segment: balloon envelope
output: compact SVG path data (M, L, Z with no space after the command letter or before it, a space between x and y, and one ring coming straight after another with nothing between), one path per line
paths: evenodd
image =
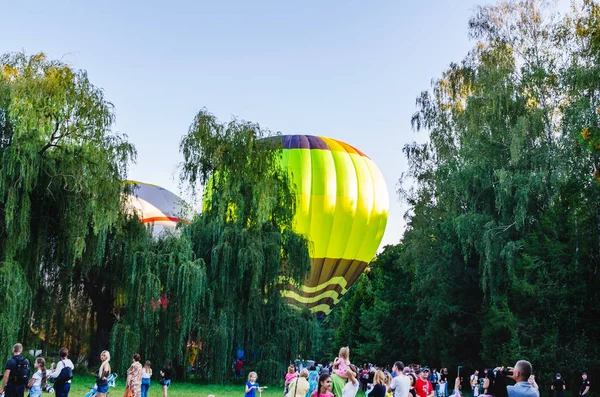
M297 203L294 226L296 232L307 235L312 244L310 275L299 288L291 286L283 293L286 300L294 304L307 307L313 312L322 316L328 314L364 270L375 255L385 231L389 206L388 192L383 176L372 160L359 150L343 142L331 138L302 135L288 135L280 137L283 145L281 163L289 172L296 189Z
M157 236L161 234L164 230L172 230L176 228L179 223L189 223L193 215L190 207L179 197L173 193L159 186L136 181L125 181L124 184L130 188L131 192L126 195L126 207L131 211L137 214L141 222L152 225L153 234Z

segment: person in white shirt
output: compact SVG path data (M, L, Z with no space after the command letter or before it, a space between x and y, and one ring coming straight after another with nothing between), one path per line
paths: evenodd
M388 392L393 391L395 397L408 397L411 385L410 380L406 374L404 374L404 369L405 367L402 361L398 361L394 364L393 369L394 377L391 382L388 388Z
M358 371L355 365L351 364L346 368L347 381L342 390L342 397L355 397L358 391L360 385L357 377L358 375Z
M29 393L29 397L40 397L42 394L42 390L45 388L47 379L47 372L44 358L38 357L35 362L34 367L37 370L32 377L27 386L30 390Z
M68 357L68 350L64 347L59 350L59 362L54 369L54 362L51 366L51 370L47 377L50 379L56 379L60 374L63 368L68 367L72 370L74 369L74 365ZM56 382L54 387L55 393L55 397L68 397L69 392L71 384L71 379L62 384Z
M478 383L479 379L478 380L479 371L475 370L473 374L470 377L470 384L473 396L476 397L479 395L479 387Z
M151 362L147 360L142 370L142 381L141 396L144 397L148 397L148 390L151 384L152 369L151 368Z

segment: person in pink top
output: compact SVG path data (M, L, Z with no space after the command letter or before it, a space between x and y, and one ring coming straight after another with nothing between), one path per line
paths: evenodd
M317 389L313 391L310 397L335 397L331 390L332 386L332 382L330 374L323 374L319 377L319 381Z
M334 361L333 365L334 371L338 376L345 378L347 377L346 371L347 367L351 364L349 358L349 347L342 347L339 352L338 357Z
M288 395L287 394L289 390L289 385L292 381L298 377L298 375L295 370L295 366L293 364L288 367L288 371L285 377L285 386L284 395Z
M338 357L334 361L332 371L333 369L332 380L332 390L334 394L339 397L342 396L342 391L347 381L347 377L346 370L350 364L349 356L350 352L348 347L342 347L339 352Z

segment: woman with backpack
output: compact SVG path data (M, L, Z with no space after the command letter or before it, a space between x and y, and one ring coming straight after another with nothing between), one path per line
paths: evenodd
M71 380L73 376L72 372L74 368L74 365L68 357L68 350L64 347L59 350L59 355L60 359L55 369L53 364L51 364L51 370L47 377L54 382L55 397L68 397L71 384Z

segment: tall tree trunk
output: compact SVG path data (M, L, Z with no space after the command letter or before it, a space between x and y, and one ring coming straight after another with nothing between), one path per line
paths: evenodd
M100 363L100 353L109 348L110 338L110 334L115 321L114 308L113 304L114 300L108 288L103 287L96 282L98 278L92 277L88 274L85 278L85 285L96 315L96 330L90 344L90 349L88 359L88 367L94 367Z

